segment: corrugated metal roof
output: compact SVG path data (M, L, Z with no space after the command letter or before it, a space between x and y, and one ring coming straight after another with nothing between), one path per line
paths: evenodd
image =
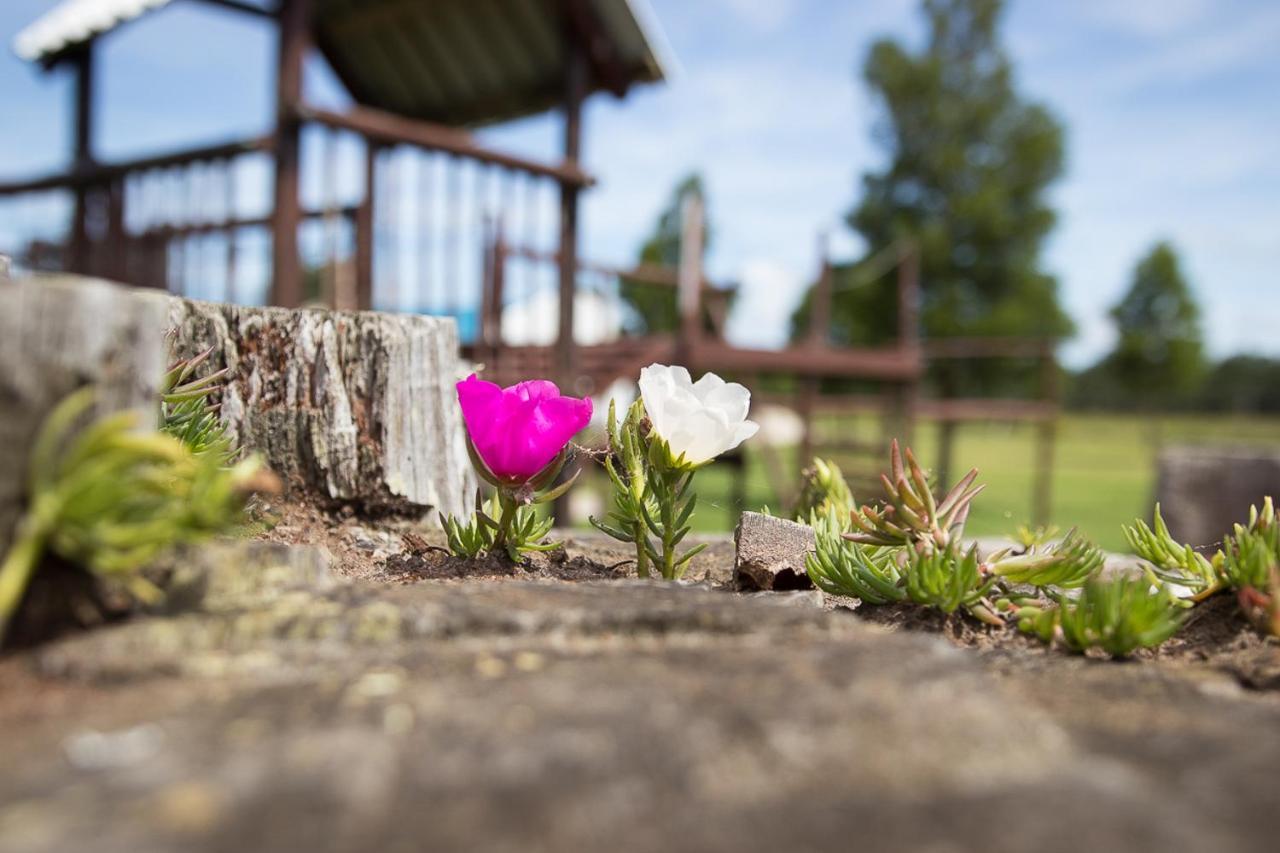
M563 96L566 41L555 5L543 0L317 0L315 34L317 45L357 102L409 116L455 125L474 125L540 113L561 103ZM66 0L24 30L14 39L14 52L27 60L45 60L134 18L168 4L172 0ZM663 80L670 65L669 53L646 0L589 0L588 6L624 84Z
M21 31L14 40L13 49L19 57L31 61L42 60L108 31L149 11L168 5L172 0L65 0Z

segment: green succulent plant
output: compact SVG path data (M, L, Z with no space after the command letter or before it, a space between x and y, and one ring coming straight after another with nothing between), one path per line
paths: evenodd
M840 518L847 518L857 506L846 480L839 466L833 461L815 457L810 466L801 473L802 484L796 506L796 518L803 520L815 516L824 516L830 511L834 511Z
M647 579L655 569L666 581L682 577L692 559L707 547L704 542L680 553L678 547L691 530L689 522L698 502L691 487L694 470L672 460L670 451L658 437L646 428L644 404L638 399L629 408L625 417L619 422L615 403L611 400L606 425L610 453L605 457L604 466L612 486L612 506L604 519L589 518L591 524L611 537L634 547L638 576Z
M1095 576L1085 583L1074 598L1063 594L1054 594L1052 603L1038 606L1023 606L1016 610L1020 630L1035 634L1047 643L1058 637L1068 649L1078 653L1096 647L1114 657L1126 657L1138 649L1158 646L1175 634L1184 621L1186 610L1163 588L1154 589L1146 577L1121 576L1109 578Z
M850 513L852 532L845 534L846 539L863 544L882 546L914 546L919 550L943 550L960 540L974 497L984 489L983 485L973 485L978 475L977 469L972 469L941 498L935 496L924 471L909 448L900 453L898 442L893 440L890 453L890 473L880 475L886 498L879 506L864 505L861 509Z
M530 553L551 551L560 547L560 543L544 541L553 527L554 519L550 517L540 518L533 504L545 502L540 498L525 504L510 502L500 493L495 492L487 501L477 501L477 510L464 522L451 516L439 515L440 522L445 531L450 552L456 556L469 558L500 551L515 563ZM505 537L499 537L500 524L498 520L504 512L511 512L511 522Z
M1193 591L1193 600L1202 600L1227 587L1229 581L1223 572L1223 556L1221 551L1210 560L1189 545L1177 542L1171 535L1157 503L1154 510L1152 527L1139 518L1132 526L1122 525L1122 530L1134 553L1150 564L1149 572L1154 582L1183 586Z
M936 608L946 613L953 613L962 606L979 620L997 624L1003 624L986 598L996 583L996 578L986 576L979 563L976 545L962 552L956 544L943 549L907 550L908 557L905 578L908 597L915 603Z
M76 431L94 404L93 390L86 387L64 399L46 418L31 452L27 485L27 512L18 525L16 537L0 569L0 639L45 553L50 551L88 571L101 581L116 584L144 602L156 599L160 593L139 571L173 545L197 541L231 529L243 522L245 502L253 489L271 485L256 459L249 459L227 468L218 454L198 454L174 436L161 432L139 432L136 412L108 415Z
M1247 525L1236 524L1224 544L1221 573L1225 581L1234 588L1250 587L1260 590L1268 589L1274 582L1275 576L1280 570L1280 525L1277 521L1274 503L1271 497L1265 497L1261 510L1255 506L1250 508L1250 518Z
M956 544L942 550L867 545L843 535L838 516L830 510L825 516L814 516L815 550L806 557L806 571L816 587L830 594L855 597L872 604L883 604L909 602L951 613L962 608L979 620L992 624L1004 624L987 598L996 583L979 561L975 547L962 552Z
M1232 534L1226 539L1221 557L1222 574L1227 584L1237 590L1237 597L1245 616L1259 628L1280 637L1280 523L1277 519L1273 498L1265 497L1262 508L1251 507L1248 525L1235 524Z
M223 464L230 464L238 453L220 417L220 404L211 399L222 391L222 381L229 371L227 367L201 377L195 377L198 368L208 360L213 351L212 347L191 358L177 361L166 372L161 382L160 409L160 430L181 441L197 455L214 457Z
M1058 542L1049 546L1033 545L1024 554L1010 555L1005 552L994 555L988 560L991 573L1011 583L1067 589L1082 587L1104 564L1103 551L1083 538L1074 527Z
M903 570L895 560L895 550L848 541L843 536L842 522L835 508L830 508L825 514L811 516L811 524L815 532L815 550L806 556L806 571L815 586L828 594L855 597L872 604L900 603L908 598L903 579Z

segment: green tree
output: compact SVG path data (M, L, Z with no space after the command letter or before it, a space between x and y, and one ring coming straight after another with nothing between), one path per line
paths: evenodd
M1188 400L1199 388L1205 373L1199 310L1173 247L1168 242L1160 242L1137 264L1129 290L1111 312L1118 336L1115 349L1106 359L1104 368L1133 403L1141 405L1178 405Z
M1280 360L1251 355L1236 355L1228 358L1213 366L1202 385L1201 407L1210 411L1267 414L1280 414Z
M977 335L1060 336L1071 332L1071 324L1058 303L1056 280L1040 268L1041 244L1056 220L1044 194L1063 166L1063 129L1044 106L1024 99L1015 89L1011 65L997 37L1002 0L924 0L929 37L917 53L890 39L873 44L862 73L884 111L874 133L890 154L886 167L863 176L863 197L846 219L873 252L903 238L914 242L920 251L923 332L930 337ZM859 343L881 343L895 335L896 295L890 279L840 290L842 278L857 279L857 267L836 271L837 296L833 299L834 338ZM793 317L793 332L802 328L807 303Z
M640 248L638 264L649 264L677 269L679 263L682 232L682 211L685 200L694 195L702 200L706 211L704 186L700 176L695 173L684 177L676 186L667 204L657 218L653 232ZM676 292L674 288L623 278L620 287L621 298L635 311L638 327L636 331L642 333L666 333L675 331L679 324ZM711 240L711 227L706 224L703 242L704 259Z

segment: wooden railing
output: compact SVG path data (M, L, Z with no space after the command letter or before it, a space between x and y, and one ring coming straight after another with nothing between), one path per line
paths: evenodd
M359 106L344 113L302 107L304 160L298 230L305 301L349 309L376 307L455 315L468 335L479 312L481 268L494 223L499 221L537 251L556 254L561 190L592 186L594 179L572 163L548 164L486 147L465 131L407 119ZM251 203L269 197L269 187L249 187L250 160L263 156L260 185L268 182L276 137L262 136L109 163L88 163L64 172L0 184L0 220L12 220L2 232L27 236L0 246L22 266L94 275L204 298L232 301L271 301L273 292L270 247L280 223L268 204ZM46 236L18 221L28 206L71 199L62 233ZM362 178L354 193L341 178L344 171Z

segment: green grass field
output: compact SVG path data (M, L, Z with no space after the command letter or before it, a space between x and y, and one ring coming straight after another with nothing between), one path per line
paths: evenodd
M1154 418L1101 415L1068 415L1059 421L1051 522L1064 530L1074 525L1100 545L1113 551L1126 548L1119 524L1150 515L1155 476L1154 458L1159 445L1184 442L1265 446L1280 446L1280 418L1173 416ZM968 531L976 535L1005 533L1030 520L1034 427L1002 424L965 424L958 429L954 477L976 466L987 488L976 500ZM697 475L700 504L695 523L702 530L730 530L734 524L731 496L733 472L725 466L716 466ZM747 508L778 507L778 498L771 491L760 454L748 453ZM916 444L923 464L930 465L935 458L938 431L932 424L923 424ZM859 501L879 497L878 492L854 492Z

